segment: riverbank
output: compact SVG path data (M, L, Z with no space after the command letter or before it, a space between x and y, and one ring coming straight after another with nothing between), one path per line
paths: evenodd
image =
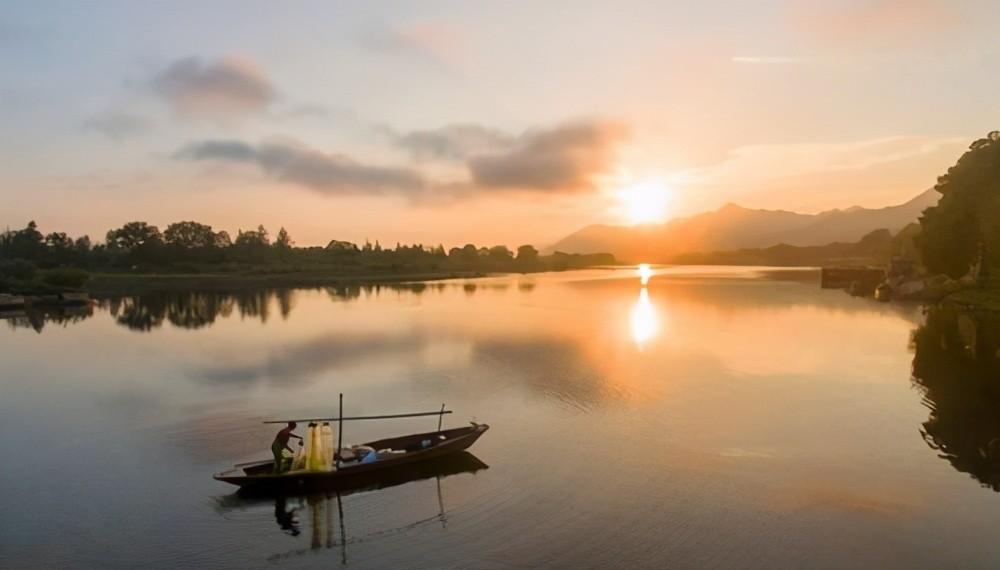
M340 274L279 273L271 274L241 274L231 273L209 274L132 274L100 273L92 275L86 288L92 297L102 297L148 293L152 292L201 291L232 291L265 288L296 288L332 286L346 284L372 284L482 277L487 274L477 271L441 271L398 274L366 274L362 275Z
M987 287L983 288L972 288L960 290L950 294L943 299L942 302L952 303L966 309L972 310L1000 312L1000 288L992 287Z

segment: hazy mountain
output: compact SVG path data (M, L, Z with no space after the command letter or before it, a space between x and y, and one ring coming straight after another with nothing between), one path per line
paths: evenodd
M841 210L830 210L815 214L802 214L788 211L749 209L730 203L717 210L654 225L630 226L592 225L575 232L552 245L548 250L572 253L610 252L621 260L663 262L684 253L767 247L780 244L803 246L820 245L836 242L854 242L873 230L885 228L893 232L916 220L924 209L936 203L939 195L935 190L927 190L905 203L885 208L871 209L856 206Z

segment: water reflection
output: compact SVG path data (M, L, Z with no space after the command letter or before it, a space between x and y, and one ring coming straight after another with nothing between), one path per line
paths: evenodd
M330 334L288 345L275 347L258 362L244 357L234 364L215 364L196 373L197 378L209 384L226 385L244 385L264 379L273 379L285 384L316 378L320 372L380 358L396 359L415 354L428 343L422 335L409 333L387 334L354 332L349 334Z
M928 420L922 424L921 432L926 442L957 470L969 474L985 487L1000 491L1000 316L992 313L969 312L953 306L930 307L926 314L926 322L913 332L913 382L924 391L924 403L930 410Z
M199 329L211 326L219 319L237 315L242 319L255 319L266 324L276 310L282 319L287 319L294 309L298 289L253 289L231 292L211 291L155 292L131 296L113 297L97 301L96 305L113 316L117 324L136 332L148 332L161 328L166 322L177 328ZM73 324L93 316L93 308L88 305L76 307L56 307L30 310L0 311L0 318L13 328L29 328L41 333L46 323ZM352 301L364 295L376 297L386 291L418 296L428 290L442 292L447 285L443 283L400 283L396 284L339 284L322 288L333 301ZM466 290L475 290L476 284L465 284Z
M310 494L302 496L270 495L252 495L242 491L216 500L216 510L224 515L232 512L250 510L273 504L274 520L280 532L294 538L300 537L304 526L309 540L309 548L299 548L269 556L267 560L271 563L319 551L340 547L341 564L347 564L348 545L353 542L367 542L380 536L412 529L430 522L439 522L444 528L448 522L441 480L460 474L473 474L490 468L473 454L463 451L438 459L397 467L380 479L378 483L339 490L335 492ZM397 528L369 530L349 537L343 498L350 495L389 488L429 479L435 479L437 514L412 520Z
M637 266L637 272L640 278L640 284L643 286L647 286L652 275L651 265L644 263Z
M651 340L655 337L659 329L659 322L656 310L649 298L648 290L644 287L640 290L639 297L631 309L630 318L630 327L632 338L636 345L641 350Z
M23 309L0 311L0 319L5 320L11 329L31 329L38 333L42 332L46 325L50 323L65 326L83 321L93 315L93 307L89 305L76 306L35 308L28 310Z

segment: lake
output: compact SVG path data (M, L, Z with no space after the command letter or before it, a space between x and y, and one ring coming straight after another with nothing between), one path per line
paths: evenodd
M856 298L820 287L814 271L679 267L654 269L645 286L635 270L598 270L409 284L247 292L167 294L103 300L91 309L9 317L0 323L0 506L0 567L202 567L498 568L719 567L996 567L1000 560L995 521L1000 520L1000 399L994 386L999 326L988 318ZM268 418L334 416L340 392L349 416L452 408L446 427L486 421L491 428L461 461L437 474L368 492L269 499L244 499L210 476L238 462L267 457L275 427L260 423ZM435 429L437 417L347 424L345 443Z

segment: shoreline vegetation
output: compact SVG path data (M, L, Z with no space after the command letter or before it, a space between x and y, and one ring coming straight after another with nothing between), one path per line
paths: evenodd
M332 239L326 246L297 247L283 227L273 239L262 225L255 230L239 231L233 240L226 231L215 231L211 226L192 221L173 222L163 231L145 222L131 222L107 232L104 242L93 244L88 235L74 239L61 232L43 234L33 220L23 229L0 232L0 295L26 297L54 303L83 292L100 296L195 289L219 291L266 287L317 287L348 283L384 283L474 277L495 273L531 273L613 265L618 263L610 253L570 254L559 252L543 256L532 245L523 245L512 251L504 245L481 247L471 244L446 250L442 245L432 246L417 244L384 248L379 242L359 244Z

